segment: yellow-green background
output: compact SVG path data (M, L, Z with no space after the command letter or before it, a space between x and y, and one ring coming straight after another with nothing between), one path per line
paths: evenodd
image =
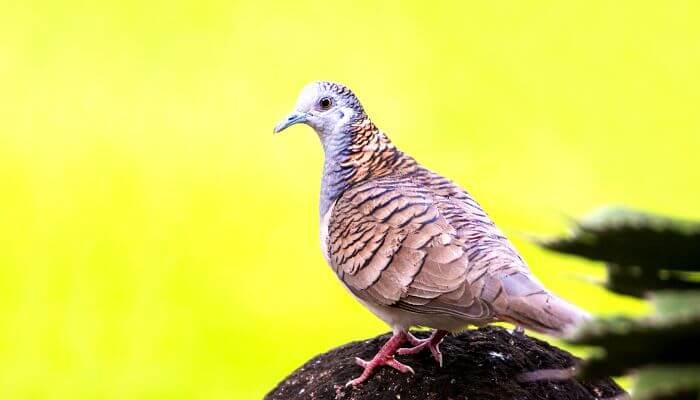
M467 186L516 243L541 279L556 291L597 314L644 309L636 303L611 296L579 279L581 274L601 277L601 270L577 260L541 252L523 239L522 232L548 234L563 232L567 218L604 203L625 204L675 215L700 218L700 112L700 9L697 2L581 1L415 2L294 2L168 1L2 1L0 5L0 399L257 399L304 360L331 347L382 332L387 328L346 294L323 261L319 250L317 204L322 152L312 130L298 126L274 138L270 129L293 106L297 93L308 80L341 80L355 90L374 119L400 147L430 167Z

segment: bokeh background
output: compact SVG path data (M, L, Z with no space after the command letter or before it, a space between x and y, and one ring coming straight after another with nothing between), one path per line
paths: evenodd
M605 293L580 277L601 278L601 269L575 259L546 253L529 244L523 233L554 234L563 231L568 219L601 204L622 204L678 216L700 218L700 77L700 4L692 1L649 2L625 1L373 2L171 1L2 1L0 21L0 399L256 399L309 357L345 342L378 334L388 328L347 295L323 260L319 250L317 205L322 153L314 132L300 125L273 138L270 130L292 107L303 84L324 78L347 83L360 97L371 116L403 150L468 188L516 243L538 276L557 292L597 314L644 311L640 304Z

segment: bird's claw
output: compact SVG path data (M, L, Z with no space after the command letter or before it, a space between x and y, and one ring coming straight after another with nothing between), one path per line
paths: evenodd
M433 357L441 368L443 365L443 357L439 347L440 343L445 334L436 332L426 339L420 339L409 333L407 336L408 341L413 345L413 347L407 348L401 348L397 350L397 354L402 355L417 354L425 349L429 349Z
M403 373L408 373L415 374L414 370L409 366L397 361L393 356L381 357L379 354L369 361L366 361L358 357L355 358L356 364L364 369L363 373L359 377L349 381L345 386L355 386L361 384L368 379L376 368L383 365L389 366Z

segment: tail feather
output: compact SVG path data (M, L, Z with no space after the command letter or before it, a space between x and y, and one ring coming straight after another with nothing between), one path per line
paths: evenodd
M501 319L535 331L556 336L561 336L566 334L577 326L591 318L587 312L549 292L535 277L530 274L519 273L500 279L503 289L507 296L502 309L497 311Z
M585 311L550 293L547 292L523 298L523 297L514 298L510 299L507 312L502 315L503 319L518 325L540 332L556 336L560 336L564 335L582 323L591 319L590 315Z

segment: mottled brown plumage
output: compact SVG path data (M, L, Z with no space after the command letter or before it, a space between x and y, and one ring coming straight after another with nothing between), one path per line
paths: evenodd
M412 158L397 150L385 135L366 116L350 126L356 132L344 165L351 165L355 172L350 179L350 186L335 202L328 222L327 251L330 264L339 277L354 294L365 302L418 314L445 315L445 324L436 328L455 330L468 323L481 324L497 320L509 321L541 332L558 333L577 320L578 315L570 312L569 307L544 289L506 238L469 194L451 181L422 167ZM411 316L413 325L421 325L421 316Z
M294 115L315 128L323 144L326 156L321 197L321 245L325 258L343 283L355 297L393 328L396 335L372 362L360 362L366 372L352 384L363 382L375 366L382 365L411 370L393 359L393 354L407 337L405 331L412 326L428 326L441 331L454 331L470 324L479 325L494 321L506 321L544 333L559 334L587 317L586 313L552 294L532 275L524 261L475 200L463 189L451 181L429 170L396 148L383 132L373 124L353 94L345 86L320 81L309 86L303 92ZM443 334L439 332L429 346L439 360L437 346ZM325 109L319 99L330 99L334 108ZM410 338L418 346L420 341Z

